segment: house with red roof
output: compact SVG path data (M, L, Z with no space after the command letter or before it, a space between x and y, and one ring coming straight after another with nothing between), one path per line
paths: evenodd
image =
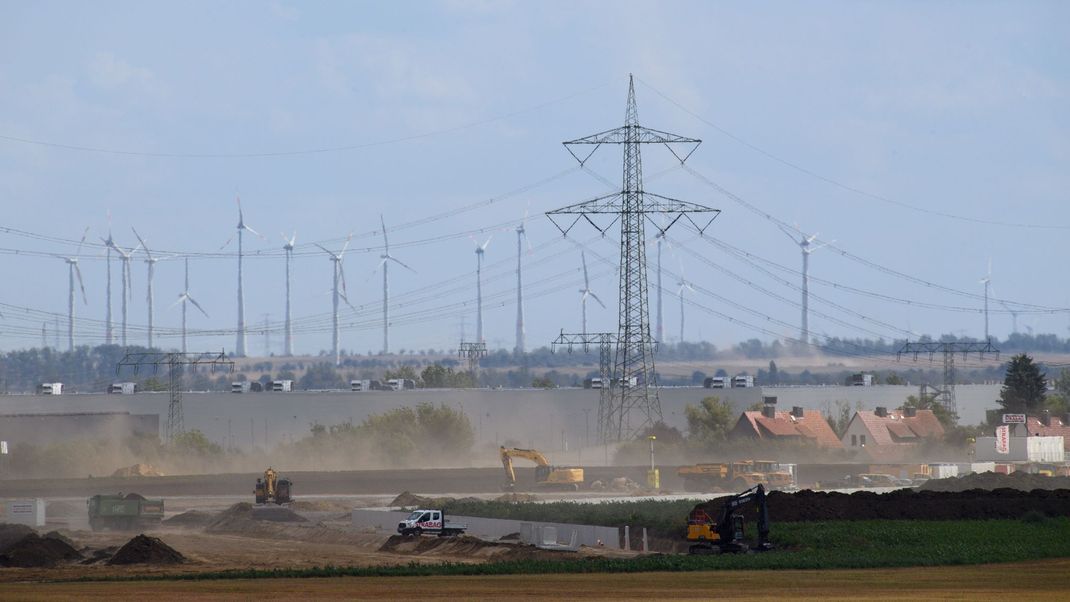
M1070 451L1070 415L1059 417L1047 415L1041 416L1028 416L1025 424L1026 436L1039 437L1054 437L1059 436L1063 437L1064 450Z
M767 398L767 402L761 410L747 411L743 412L733 429L729 433L729 437L782 441L799 441L810 442L819 447L830 449L842 449L842 444L820 411L793 407L791 411L778 411L774 403L767 403L771 398Z
M912 449L925 440L942 438L945 430L932 410L909 408L889 412L885 407L877 407L874 411L858 410L852 418L841 440L843 447L849 450L855 450L868 456L875 462L902 461Z

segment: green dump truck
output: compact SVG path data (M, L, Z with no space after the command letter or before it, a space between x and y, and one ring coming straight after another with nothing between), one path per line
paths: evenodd
M147 499L137 493L121 494L115 495L94 495L87 502L90 527L94 532L102 529L125 530L131 530L160 525L164 514L164 501L160 499Z

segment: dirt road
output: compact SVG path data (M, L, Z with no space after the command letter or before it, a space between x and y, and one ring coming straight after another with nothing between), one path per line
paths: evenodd
M394 599L495 600L516 598L604 600L645 599L707 600L712 598L767 600L804 599L841 600L1013 599L1017 601L1067 599L1070 589L1063 578L1070 569L1070 559L1001 565L898 569L817 571L719 571L715 572L457 577L412 577L125 582L109 583L66 583L6 584L0 590L0 599L37 600L142 599L192 601L214 599Z

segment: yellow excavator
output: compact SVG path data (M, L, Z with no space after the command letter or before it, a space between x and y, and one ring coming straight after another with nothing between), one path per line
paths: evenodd
M523 458L536 463L535 488L577 491L584 482L584 469L575 467L558 467L552 466L543 454L535 450L516 448L508 448L501 446L500 451L501 460L505 469L507 480L503 488L510 491L516 487L516 477L513 465L513 458Z
M263 479L258 478L254 490L255 500L257 504L285 504L292 501L291 488L292 490L292 482L286 478L279 478L277 471L270 467L264 473Z

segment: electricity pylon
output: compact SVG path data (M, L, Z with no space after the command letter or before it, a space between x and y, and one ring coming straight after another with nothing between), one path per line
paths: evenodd
M650 332L644 226L649 214L668 214L667 226L658 230L664 232L682 218L686 218L701 234L717 216L719 210L658 195L644 190L642 180L641 144L663 144L683 164L702 141L639 126L633 80L630 75L625 122L624 126L563 143L582 166L599 147L606 144L623 144L623 184L622 191L548 212L549 219L565 234L583 218L604 233L618 218L620 222L620 271L619 318L612 386L613 402L600 427L605 441L631 438L662 419L654 367L655 341ZM591 216L600 214L614 216L605 228L598 226ZM712 217L703 225L696 223L690 214L713 213ZM572 149L588 144L592 149L581 158ZM561 226L556 219L572 219L566 228ZM633 410L639 413L638 419L633 420ZM681 147L686 153L676 151Z

